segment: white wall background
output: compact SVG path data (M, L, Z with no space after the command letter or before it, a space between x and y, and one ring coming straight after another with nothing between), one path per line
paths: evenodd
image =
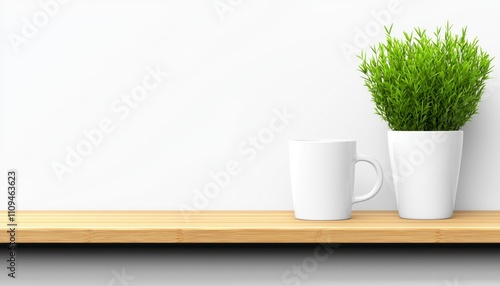
M358 140L358 152L377 156L389 174L386 133L387 127L373 112L373 104L357 70L356 53L385 38L381 24L394 23L395 34L420 26L433 30L449 21L458 29L467 24L470 37L479 37L481 46L493 56L499 57L499 1L438 1L370 0L344 1L308 0L238 1L234 0L148 1L89 0L55 1L1 0L0 6L0 180L6 180L6 169L17 168L19 189L18 203L21 209L177 209L182 206L206 209L293 209L288 172L287 140L294 138L353 138ZM461 177L457 203L457 209L500 209L499 175L500 138L498 134L500 81L499 72L495 72L477 116L466 125ZM110 132L59 181L53 168L54 162L66 165L67 148L75 148L85 140L84 131L97 128L103 119L112 125ZM238 151L239 146L264 130L275 116L276 109L293 114L294 118L253 156ZM219 194L206 201L196 201L195 188L202 189L212 181L209 173L224 170L229 162L239 164L239 172ZM134 108L125 106L122 95L137 91L148 72L147 67L169 72L169 77L150 90L144 98L130 103ZM386 180L383 191L373 200L357 205L357 209L396 209L395 199L390 181ZM373 185L374 173L368 166L359 165L355 190L361 194ZM5 209L6 197L0 195L0 208ZM122 108L114 113L112 106Z

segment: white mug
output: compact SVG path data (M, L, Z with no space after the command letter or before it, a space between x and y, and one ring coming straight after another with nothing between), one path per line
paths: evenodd
M352 204L368 200L375 196L381 189L383 181L383 172L380 163L373 157L356 153L356 141L352 140L289 140L290 168L294 210L296 219L313 220L342 220L351 218ZM360 161L369 162L375 169L377 178L374 188L367 194L360 196L354 196L355 164Z

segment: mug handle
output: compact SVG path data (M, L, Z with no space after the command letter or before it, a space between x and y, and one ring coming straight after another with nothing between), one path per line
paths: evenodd
M383 171L381 166L379 162L373 157L366 155L360 154L356 154L356 158L355 159L356 163L361 161L366 162L372 165L376 171L376 175L377 179L374 188L368 193L364 195L358 196L354 196L352 204L353 204L365 201L370 199L374 197L380 190L382 186L383 182Z

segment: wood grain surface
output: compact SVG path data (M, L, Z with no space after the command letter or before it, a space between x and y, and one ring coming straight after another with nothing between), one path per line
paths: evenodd
M444 220L407 220L399 218L396 211L354 211L351 219L342 221L305 221L295 219L292 211L208 211L192 212L170 211L18 211L16 215L16 243L23 243L500 243L500 211L456 211L453 218ZM9 242L6 211L0 211L0 243Z

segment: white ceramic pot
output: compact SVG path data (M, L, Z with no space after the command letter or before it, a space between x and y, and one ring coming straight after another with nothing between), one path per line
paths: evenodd
M392 173L399 213L400 218L413 219L443 219L452 217L454 208L458 184L461 160L463 137L463 131L388 131L388 138L389 151Z

